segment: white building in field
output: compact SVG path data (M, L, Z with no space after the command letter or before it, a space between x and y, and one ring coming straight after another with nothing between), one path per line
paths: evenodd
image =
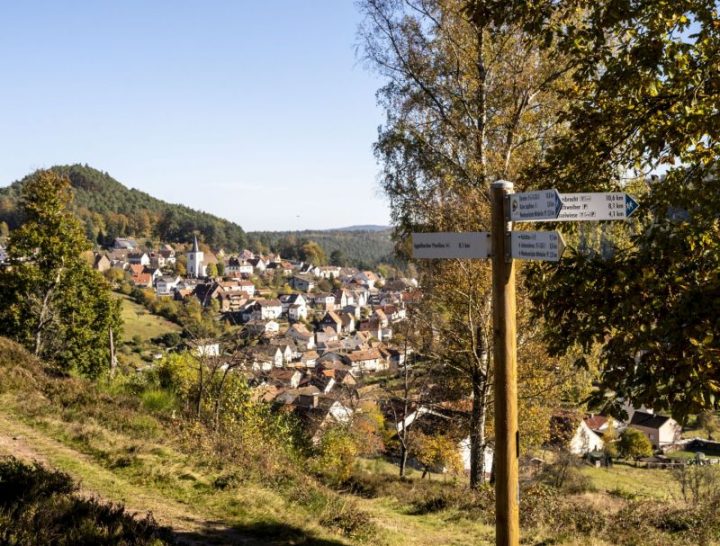
M203 265L204 257L204 253L199 248L197 238L195 235L192 250L187 255L187 276L193 278L198 278L205 277L205 266Z

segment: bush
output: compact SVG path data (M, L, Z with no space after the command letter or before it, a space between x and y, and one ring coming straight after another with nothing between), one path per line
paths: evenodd
M177 401L175 396L173 393L163 389L152 389L144 391L141 395L142 406L147 410L154 413L168 413L176 408Z
M131 546L157 546L175 543L168 529L159 527L149 514L144 518L137 518L127 513L122 505L104 504L92 499L83 499L75 496L76 486L67 474L46 469L39 464L27 465L13 458L0 459L0 544L12 546L31 546L42 544L57 546L68 546L80 544Z
M343 427L334 427L324 433L319 446L317 456L312 460L314 471L333 485L338 485L347 481L351 476L355 459L358 453L358 449L351 433Z
M621 434L618 447L620 455L625 458L631 458L635 459L643 457L648 457L652 455L653 451L652 445L647 437L643 433L638 430L630 428L626 428Z

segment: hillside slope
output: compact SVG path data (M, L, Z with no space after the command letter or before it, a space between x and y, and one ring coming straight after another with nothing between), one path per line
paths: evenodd
M128 377L127 382L93 383L77 378L47 374L43 364L14 342L0 338L0 454L36 461L63 471L82 484L82 494L125 504L129 510L142 515L150 511L159 524L170 527L181 544L314 545L338 546L346 544L362 544L422 546L447 543L450 536L457 545L490 544L478 538L492 536L489 526L466 519L453 523L454 531L447 528L455 513L413 515L406 506L391 498L363 499L333 491L315 480L293 460L265 445L243 446L242 451L221 449L225 442L197 424L185 421L146 405L146 398L133 392L142 392L141 378Z
M169 242L191 242L194 232L199 233L206 243L214 247L235 250L243 248L246 244L245 232L239 225L211 214L195 210L183 205L171 204L155 198L144 192L126 187L106 173L85 165L76 165L55 166L49 169L68 177L74 190L76 211L85 224L88 236L91 240L106 244L118 236L153 237ZM23 222L17 206L22 185L30 178L32 174L0 190L0 222L6 222L11 229Z

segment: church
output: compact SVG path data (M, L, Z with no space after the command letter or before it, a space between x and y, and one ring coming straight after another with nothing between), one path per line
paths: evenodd
M187 255L187 276L191 278L204 278L206 275L206 267L203 263L204 259L204 253L199 248L197 236L194 236L193 246L191 251Z

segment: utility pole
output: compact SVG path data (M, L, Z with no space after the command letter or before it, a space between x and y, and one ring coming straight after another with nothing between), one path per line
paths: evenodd
M519 486L518 473L519 439L517 409L516 311L515 282L515 270L510 247L512 224L509 220L509 197L513 192L513 183L505 181L496 181L491 186L492 216L491 236L492 244L493 336L495 412L495 448L494 461L496 485L496 546L517 546L519 542Z

